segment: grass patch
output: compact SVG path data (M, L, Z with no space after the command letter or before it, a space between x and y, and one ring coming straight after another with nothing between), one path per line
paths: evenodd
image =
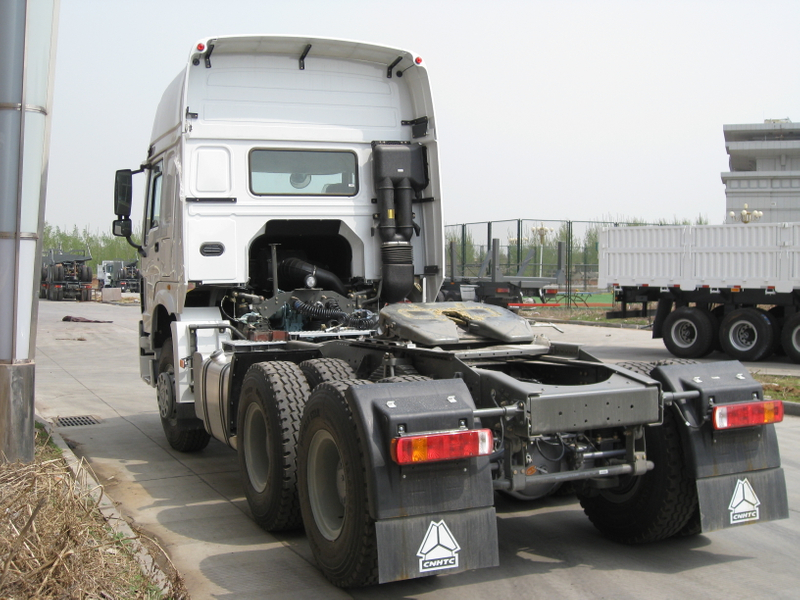
M89 489L77 482L62 455L60 448L54 443L45 427L37 423L35 429L35 457L32 463L0 463L0 598L34 598L41 599L84 598L112 598L116 600L182 600L188 597L179 578L170 582L170 589L164 594L148 573L144 573L132 550L133 542L115 530L99 509L103 488Z
M800 402L800 377L767 375L756 372L752 376L763 385L765 397L775 400L781 400L785 402Z
M566 321L579 321L631 325L643 328L649 326L652 322L652 318L641 317L620 319L610 319L606 318L606 312L612 309L609 307L545 307L541 306L536 308L520 309L519 315L535 319L540 318L556 319Z
M55 443L43 424L35 422L34 438L35 448L35 459L38 461L44 461L62 458L62 451Z

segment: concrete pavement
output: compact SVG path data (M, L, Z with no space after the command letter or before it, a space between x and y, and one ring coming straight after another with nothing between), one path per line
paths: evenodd
M120 506L122 512L161 543L185 578L192 598L278 598L307 599L350 597L327 583L315 566L301 532L278 538L254 526L240 485L235 453L215 440L200 454L184 454L173 451L164 438L153 390L139 379L137 349L138 307L91 303L40 301L36 362L36 412L50 422L59 417L94 416L99 424L56 427L78 456L86 457L110 497ZM66 315L112 321L108 323L62 322ZM270 581L267 594L263 582Z
M215 441L199 454L181 454L169 448L162 431L153 389L139 380L137 348L138 307L88 303L40 301L36 359L36 411L50 422L58 417L95 416L98 424L58 427L58 432L65 437L78 455L87 458L107 493L133 522L158 539L184 576L192 598L284 598L411 597L433 593L442 598L464 598L462 586L474 582L482 587L481 597L499 584L495 579L515 566L514 555L502 558L501 569L399 583L350 593L332 587L317 570L303 532L275 535L263 531L253 523L241 488L235 452ZM560 325L563 333L547 326L535 330L555 340L582 343L591 353L608 360L658 360L670 357L662 343L643 331ZM539 511L540 520L549 509L569 517L570 522L584 524L584 518L573 501L554 500ZM63 322L66 315L113 321L109 323ZM800 376L800 366L777 360L774 367ZM586 529L591 541L597 535ZM558 586L557 572L552 581Z

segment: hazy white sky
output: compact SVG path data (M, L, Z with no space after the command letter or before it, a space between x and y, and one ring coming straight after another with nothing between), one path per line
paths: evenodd
M495 0L407 0L391 2L378 0L61 0L46 220L53 225L110 232L114 170L136 167L144 160L155 109L165 87L183 67L194 41L205 36L249 33L314 35L352 39L405 48L425 58L435 97L442 167L445 220L447 224L512 218L588 220L606 217L637 217L649 220L707 216L712 224L724 221L725 198L719 172L729 170L721 125L760 122L767 118L800 118L800 76L794 66L800 53L800 38L790 26L800 18L800 1Z

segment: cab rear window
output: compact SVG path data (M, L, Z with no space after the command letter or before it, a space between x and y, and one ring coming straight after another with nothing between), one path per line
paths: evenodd
M355 153L347 151L318 151L296 150L254 149L249 156L250 190L257 195L349 196L355 195L358 191L357 166Z

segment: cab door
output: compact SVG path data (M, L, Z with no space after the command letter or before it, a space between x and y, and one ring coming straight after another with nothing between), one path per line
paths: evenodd
M142 275L145 287L144 294L146 303L152 302L153 298L161 283L171 282L175 281L175 269L173 263L174 209L170 200L171 192L174 188L174 176L165 172L164 168L165 160L160 160L152 166L149 172L147 197L143 227L143 247L146 255L142 258Z

